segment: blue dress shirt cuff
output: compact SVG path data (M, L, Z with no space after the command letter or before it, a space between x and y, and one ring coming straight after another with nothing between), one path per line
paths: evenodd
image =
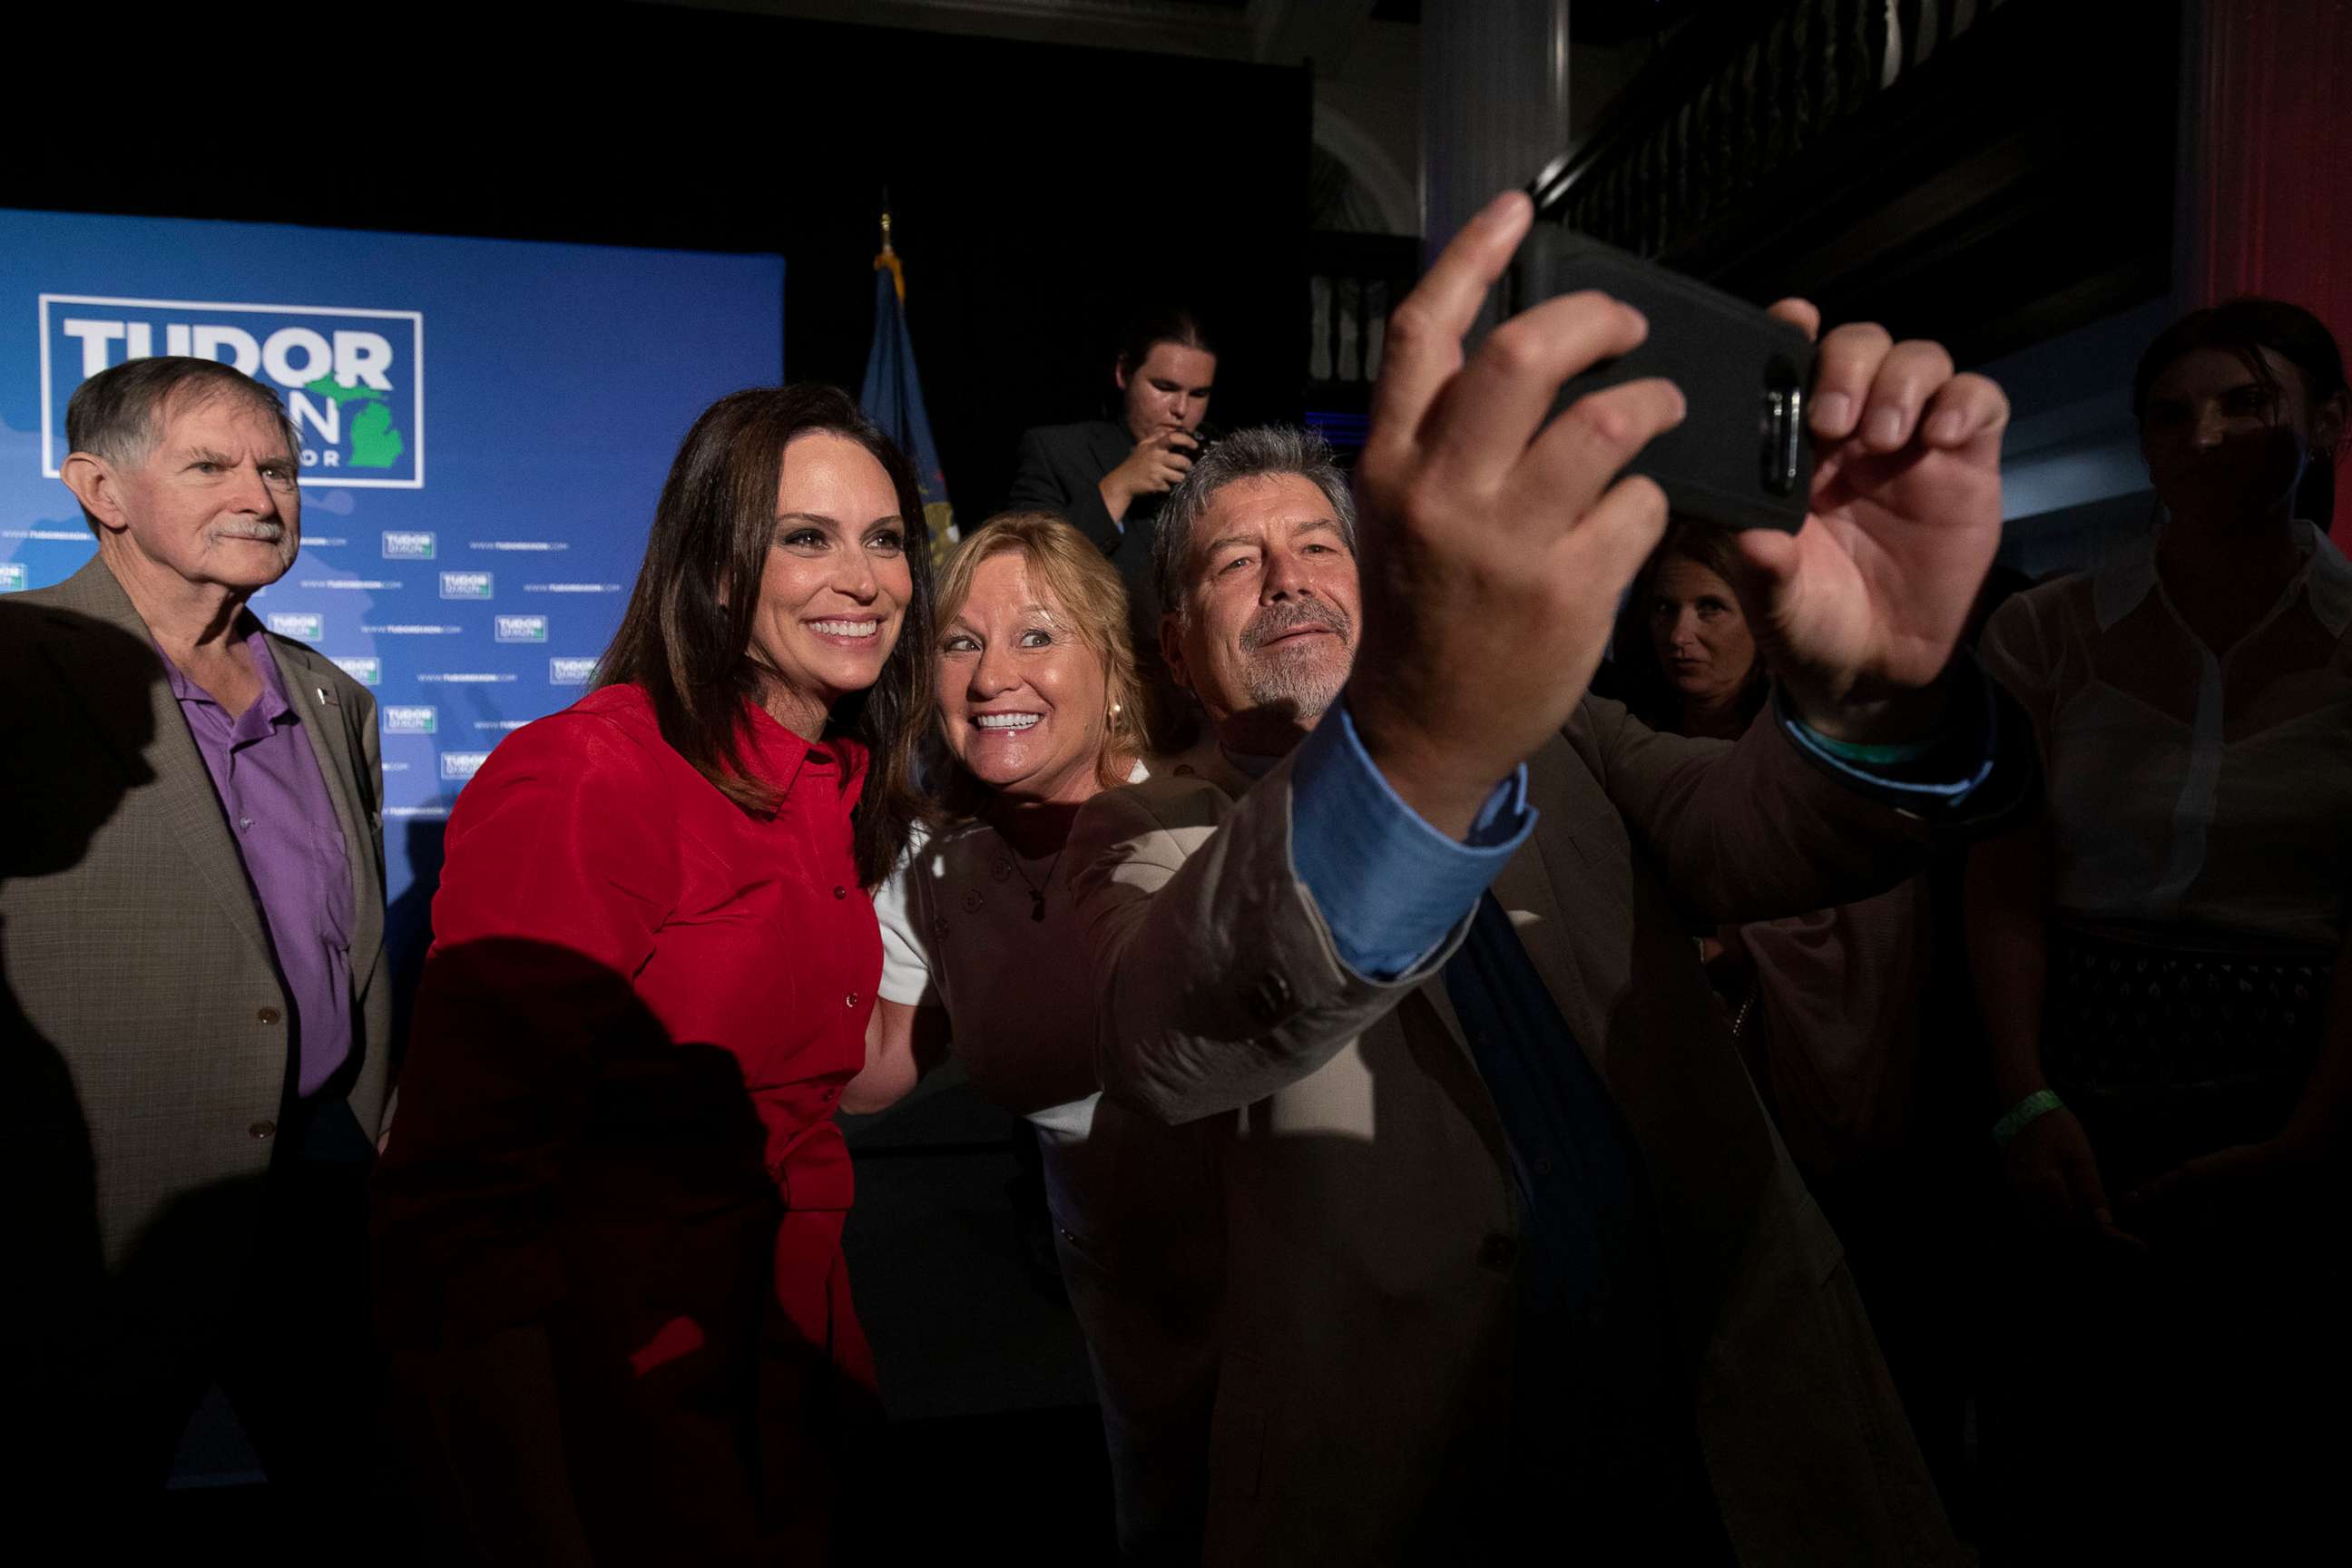
M1896 749L1905 754L1886 761L1862 762L1802 722L1775 696L1774 711L1790 740L1813 763L1859 792L1887 804L1922 815L1943 814L1963 805L1994 773L2004 744L2000 706L1991 683L1971 657L1962 654L1945 677L1952 685L1944 729L1916 745Z
M1483 808L1465 843L1454 841L1432 826L1398 796L1366 752L1344 700L1303 742L1292 773L1292 868L1323 915L1343 962L1368 979L1391 980L1411 972L1472 913L1481 894L1527 837L1538 815L1528 804L1525 765L1498 785Z

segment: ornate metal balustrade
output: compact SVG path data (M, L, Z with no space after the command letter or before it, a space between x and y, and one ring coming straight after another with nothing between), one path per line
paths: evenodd
M2176 0L1739 0L1688 22L1543 182L1545 213L1572 228L1759 300L1799 292L1818 300L1832 319L1870 319L1950 343L1964 363L1998 354L2161 295L2169 282L2180 15Z
M1759 301L1798 292L1819 301L1830 320L1879 320L1901 334L1935 337L1973 363L2162 296L2170 279L2180 0L1727 0L1685 24L1544 181L1545 212L1555 221ZM1363 410L1381 347L1378 324L1418 274L1412 243L1321 234L1308 237L1307 407L1328 411L1342 441Z
M1306 419L1346 458L1361 445L1370 385L1379 372L1388 315L1410 289L1420 270L1420 240L1408 237L1320 232L1307 236L1306 300L1307 321L1304 371Z
M1568 226L1644 256L1659 256L1735 211L1747 197L1988 16L2001 0L1784 0L1727 8L1689 26L1627 92L1549 186L1548 204Z

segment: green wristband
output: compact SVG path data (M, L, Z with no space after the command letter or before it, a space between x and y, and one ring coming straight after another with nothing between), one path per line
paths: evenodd
M1895 766L1919 762L1934 752L1941 742L1935 737L1908 742L1874 744L1845 742L1833 739L1808 726L1808 731L1813 742L1835 759L1851 763L1866 766Z
M2004 1148L2025 1128L2049 1111L2064 1108L2063 1102L2054 1090L2044 1089L2024 1097L1994 1124L1990 1133L1996 1145Z

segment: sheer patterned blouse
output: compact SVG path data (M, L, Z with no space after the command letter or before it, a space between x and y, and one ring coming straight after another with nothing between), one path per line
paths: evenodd
M1983 662L2032 714L2043 752L2055 844L2055 905L2062 917L2092 923L2164 927L2266 946L2334 950L2343 931L2352 864L2352 566L2317 529L2295 524L2304 563L2267 616L2227 650L2209 649L2176 612L2158 575L2153 536L2114 555L2090 574L2042 585L2011 601L1990 621L1979 649Z

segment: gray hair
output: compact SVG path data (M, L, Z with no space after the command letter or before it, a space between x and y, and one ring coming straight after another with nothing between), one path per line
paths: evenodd
M134 466L144 461L162 437L162 414L172 398L184 393L204 401L217 396L234 397L271 416L286 440L289 452L299 458L302 443L290 414L268 387L228 364L201 357L166 355L134 359L104 370L82 382L69 400L65 424L68 450L87 452L119 465Z
M1356 518L1349 484L1320 435L1294 426L1263 426L1238 431L1216 442L1194 462L1185 478L1171 491L1159 517L1152 564L1154 585L1161 606L1182 614L1194 527L1220 489L1238 480L1268 476L1298 476L1313 481L1332 508L1350 552L1357 545Z

